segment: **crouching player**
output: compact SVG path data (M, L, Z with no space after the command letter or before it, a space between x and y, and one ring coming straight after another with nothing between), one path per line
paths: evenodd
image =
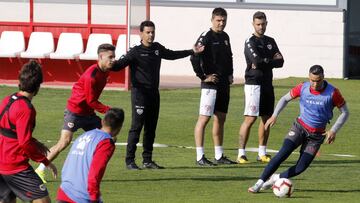
M102 128L89 131L86 132L77 138L73 144L65 161L62 171L62 179L60 187L58 190L57 197L58 202L62 203L67 202L71 203L75 202L79 203L86 202L101 202L100 192L99 190L101 181L105 171L108 162L112 156L115 149L114 143L117 135L121 130L124 119L124 113L122 109L114 108L109 109L102 120Z
M336 134L348 118L349 113L346 103L339 90L324 80L324 72L322 67L318 65L313 65L309 71L309 82L305 82L298 85L280 99L272 116L266 121L265 128L267 129L275 124L277 117L282 110L286 106L288 102L298 97L300 98L300 115L296 120L285 138L283 145L276 155L265 168L260 178L255 185L248 189L249 192L256 193L263 189L268 189L280 178L290 178L299 175L309 167L324 140L331 145L335 140ZM283 161L287 159L294 150L301 145L300 156L296 164L280 174L276 174L272 175L278 168ZM341 113L329 131L325 131L327 123L333 118L333 109L335 106L339 109Z

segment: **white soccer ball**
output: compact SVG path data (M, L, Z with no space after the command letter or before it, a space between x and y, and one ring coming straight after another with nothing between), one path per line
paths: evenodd
M284 197L290 197L292 195L294 188L292 181L288 179L284 178L281 178L277 180L272 187L273 191L273 192L276 196L281 198Z

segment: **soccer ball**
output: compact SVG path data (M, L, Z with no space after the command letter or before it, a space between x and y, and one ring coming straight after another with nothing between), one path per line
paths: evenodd
M277 180L272 187L273 191L273 192L276 196L281 198L284 197L290 197L292 195L294 188L294 187L291 180L285 178L281 178Z

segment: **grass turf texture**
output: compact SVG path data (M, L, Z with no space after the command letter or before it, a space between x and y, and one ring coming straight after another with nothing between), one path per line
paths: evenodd
M199 88L172 90L161 90L161 107L155 143L167 144L173 146L165 148L154 148L153 160L167 168L163 170L152 170L130 171L125 169L124 157L125 153L125 146L118 146L108 166L101 185L102 194L104 202L254 202L357 202L360 197L359 179L360 175L359 125L360 103L359 95L360 81L356 80L335 80L331 79L330 82L339 88L346 100L350 111L350 119L338 134L336 141L332 146L324 144L320 150L320 156L316 158L308 170L293 179L295 190L291 199L278 199L273 195L271 190L255 194L248 193L247 188L256 182L265 165L255 162L257 153L250 152L246 153L251 163L247 165L221 166L202 168L195 166L195 150L175 146L194 146L193 130L198 116L198 109L200 93ZM37 112L37 124L33 135L50 147L57 141L63 121L63 111L71 90L51 89L43 88L33 101ZM242 85L236 85L231 87L231 96L228 115L225 127L225 154L235 161L237 155L238 137L239 126L243 120L243 103L244 98ZM269 141L268 148L278 150L285 136L298 112L298 101L292 101L281 114L276 125L272 129ZM118 142L126 142L131 120L130 92L110 91L104 91L100 99L104 103L109 105L123 108L126 116L123 129L118 137ZM307 79L303 78L290 78L274 81L276 100L290 90L293 86ZM54 162L59 171L59 177L55 181L48 172L49 181L47 185L51 198L55 201L56 191L60 183L60 174L63 162L68 152L68 147ZM211 138L212 119L206 130L205 143L205 153L211 161L215 155ZM252 129L247 147L257 147L257 122ZM292 154L277 171L279 172L294 164L298 158L298 154ZM0 86L0 97L16 92L17 88ZM142 160L141 156L142 148L138 147L136 164L141 165ZM351 154L357 157L337 157L329 154ZM338 110L334 109L334 119L339 115ZM79 130L75 137L84 131ZM33 167L38 167L34 162Z

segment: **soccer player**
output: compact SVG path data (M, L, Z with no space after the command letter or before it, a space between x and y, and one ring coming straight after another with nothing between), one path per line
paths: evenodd
M191 57L192 66L196 74L201 80L201 96L198 120L195 127L194 133L196 149L196 164L200 166L211 166L215 164L237 164L224 156L223 144L224 132L224 125L226 118L230 96L230 86L233 82L233 61L229 35L224 31L227 20L227 13L225 9L221 8L216 8L213 10L211 19L212 27L207 31L203 32L196 42L197 45L203 45L205 48L203 52L197 55ZM213 163L205 157L204 150L204 139L205 129L212 115L214 115L212 134L215 151L215 158Z
M66 202L70 203L81 202L101 202L100 191L100 183L105 172L107 164L112 156L115 149L114 141L116 141L117 135L121 130L124 119L124 113L122 109L112 108L107 111L102 122L102 128L89 131L86 132L77 138L74 142L65 161L62 171L62 179L61 184L58 190L57 197L58 202Z
M40 85L43 81L43 77L41 67L36 61L31 60L22 67L19 76L19 91L4 98L0 105L0 195L0 202L16 202L16 197L27 202L50 202L48 191L40 178L36 174L34 170L29 163L29 159L37 162L41 162L53 172L55 178L57 174L57 168L45 157L48 151L47 147L32 137L32 133L35 127L36 111L31 102L34 96L36 96L40 88Z
M245 149L249 136L252 125L253 125L258 117L261 117L258 129L259 145L257 161L266 163L270 161L271 156L266 153L266 147L270 131L269 130L265 130L264 125L273 112L275 99L272 81L273 77L273 68L280 68L283 66L284 60L274 39L265 35L267 25L267 21L265 13L258 11L253 16L253 22L254 32L252 36L246 40L244 51L247 65L245 73L245 82L244 89L245 97L244 120L240 127L239 134L239 145L237 162L241 164L250 163L247 158Z
M129 65L130 67L132 88L131 92L132 112L132 121L127 142L126 165L127 169L134 170L140 169L135 162L136 145L139 141L140 133L144 126L143 147L144 150L142 154L143 158L143 168L150 169L160 169L165 168L155 163L152 159L153 144L154 142L159 112L160 103L159 90L159 83L161 59L173 60L186 57L193 54L201 52L204 47L193 47L193 49L180 51L174 51L167 49L158 42L154 42L155 34L155 24L151 21L143 21L140 25L140 31L141 45L131 48L129 52L114 63L113 70L119 70Z
M309 167L324 140L330 145L335 141L336 135L339 130L347 120L349 113L346 103L339 90L324 79L324 69L319 65L313 65L309 71L309 81L298 85L280 99L273 114L268 120L265 125L266 129L274 125L280 113L285 107L289 101L299 97L300 111L300 115L295 121L284 140L283 145L277 154L269 163L264 170L260 178L255 185L248 189L249 192L256 193L263 189L268 189L280 178L290 178L299 175ZM294 150L301 145L300 154L299 158L296 164L280 174L276 174L272 175L278 168L283 161L287 159ZM341 113L330 129L326 132L326 126L333 117L333 107L337 107Z
M50 161L54 160L58 155L62 151L69 145L73 137L73 134L80 128L86 131L101 127L101 119L96 115L95 111L104 114L111 108L108 106L103 104L98 100L107 82L108 77L114 61L115 61L115 47L110 44L103 44L99 46L97 51L98 55L98 59L97 63L91 66L83 73L79 79L73 86L71 95L68 100L64 115L64 122L59 141L54 146L50 148L50 153L46 156ZM46 184L45 172L45 168L42 164L35 170Z

